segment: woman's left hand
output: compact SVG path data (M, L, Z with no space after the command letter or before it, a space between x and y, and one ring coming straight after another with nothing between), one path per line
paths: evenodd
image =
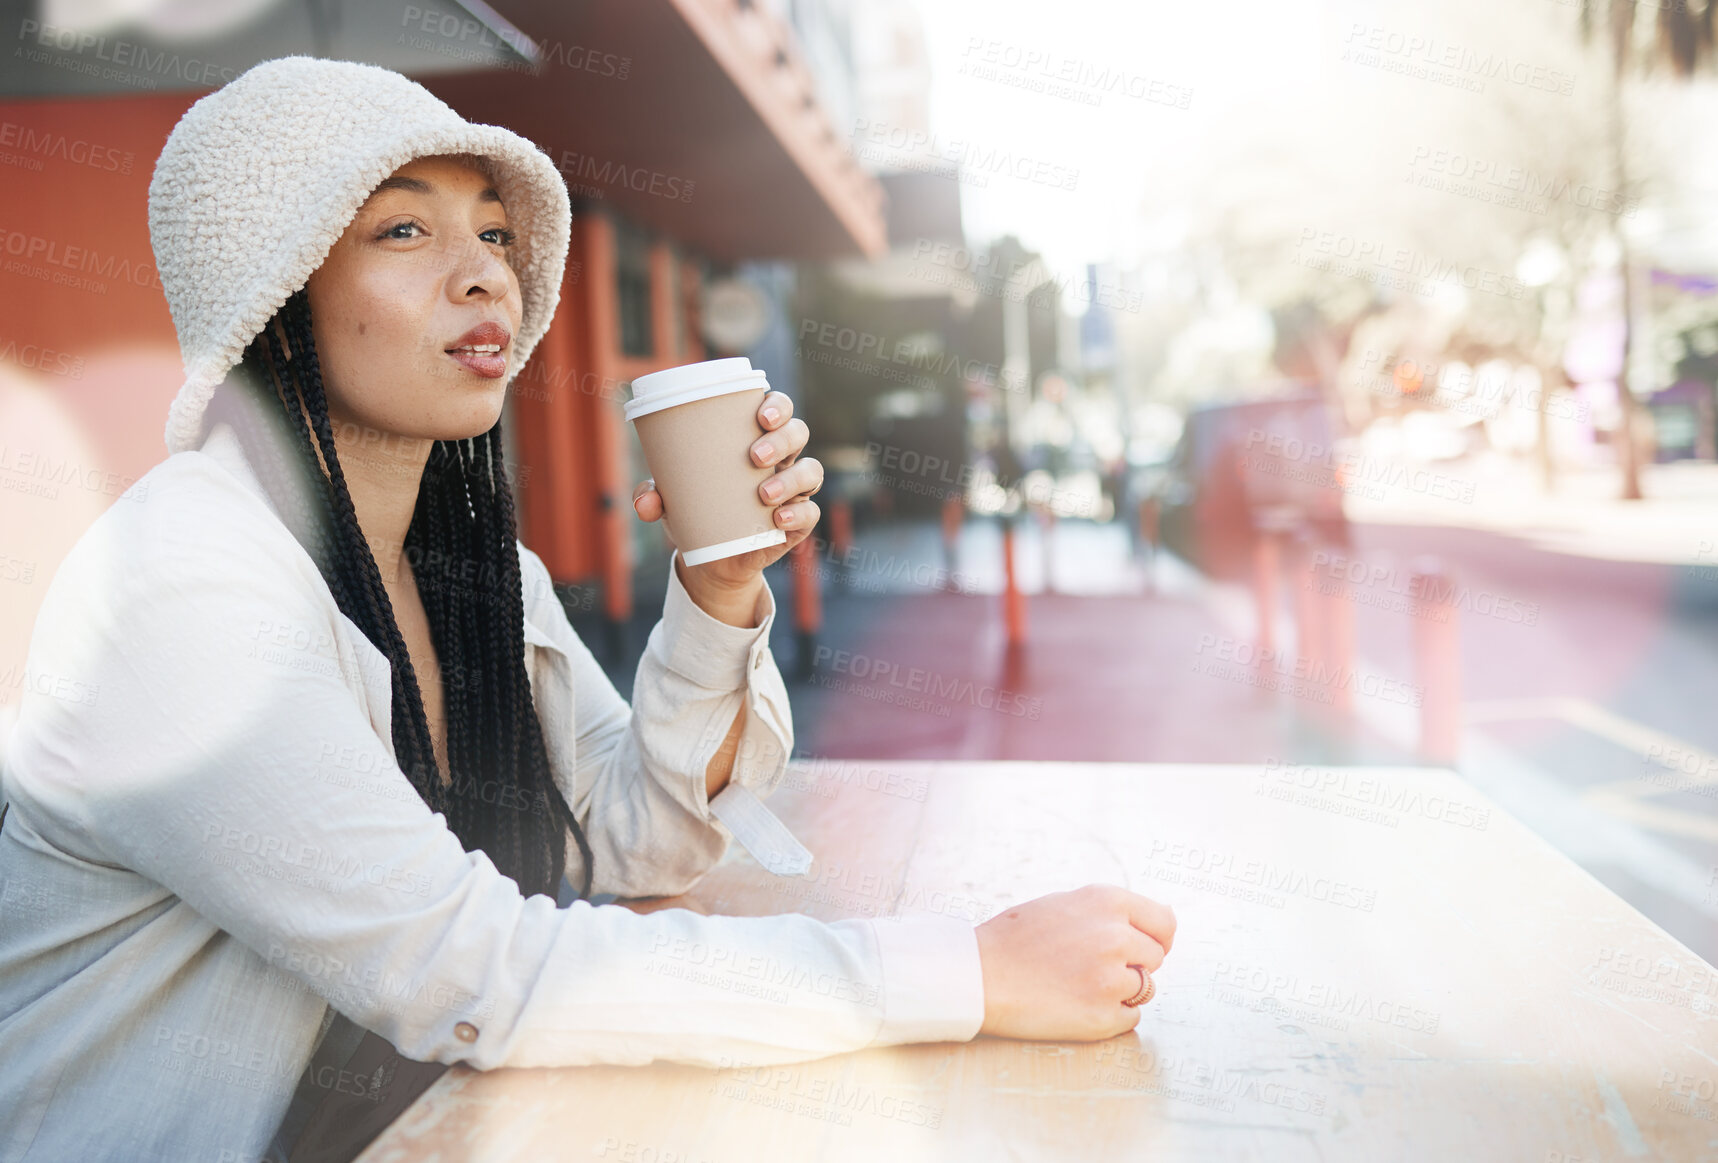
M714 617L734 625L750 627L763 569L790 551L812 531L820 516L820 507L809 498L822 487L825 471L817 459L799 456L810 439L806 422L793 416L793 401L782 392L770 391L760 403L758 422L764 433L750 447L753 464L774 467L776 471L759 485L759 498L773 509L773 524L787 535L785 543L690 567L675 558L680 580L696 603ZM633 506L640 519L653 522L664 517L663 500L649 479L634 488Z

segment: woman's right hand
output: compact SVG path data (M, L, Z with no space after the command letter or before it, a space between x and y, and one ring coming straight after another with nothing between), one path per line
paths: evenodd
M1051 894L1009 908L977 926L985 996L985 1017L980 1033L1030 1040L1102 1040L1132 1030L1140 1020L1140 1008L1121 1004L1139 990L1140 978L1128 963L1142 964L1149 973L1157 970L1171 946L1177 922L1170 907L1116 886L1093 884L1075 890Z

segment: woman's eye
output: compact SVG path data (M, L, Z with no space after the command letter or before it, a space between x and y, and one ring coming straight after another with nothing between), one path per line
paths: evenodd
M515 231L506 227L495 227L481 232L479 237L504 247L512 247L518 238ZM420 231L424 229L418 222L407 220L384 230L379 237L386 239L405 240L414 236L401 231Z

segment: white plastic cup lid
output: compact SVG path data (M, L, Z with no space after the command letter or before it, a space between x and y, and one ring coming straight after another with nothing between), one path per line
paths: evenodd
M632 397L625 405L625 417L629 422L652 412L718 395L768 386L764 371L753 369L747 357L731 357L679 366L638 377L632 381Z

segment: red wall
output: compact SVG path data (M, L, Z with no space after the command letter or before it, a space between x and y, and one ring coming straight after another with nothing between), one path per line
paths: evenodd
M0 740L20 698L29 636L48 583L69 549L107 505L135 503L126 488L166 455L163 434L167 407L183 376L176 337L156 272L147 229L147 186L167 134L196 94L0 103Z
M154 265L147 224L147 189L156 159L169 132L197 93L0 103L0 303L0 366L37 380L89 436L106 468L135 477L165 456L162 428L182 371L174 329Z
M94 518L167 453L162 439L167 407L183 376L177 341L156 270L147 227L147 188L166 135L199 94L180 94L0 102L0 435L0 686L0 718L17 697L15 678L42 593L61 558ZM601 580L610 617L627 617L631 609L633 437L621 416L622 384L636 374L704 356L695 339L695 269L688 263L681 304L668 297L666 247L654 258L658 349L653 359L623 359L618 351L612 224L603 214L577 214L556 323L517 382L510 410L520 460L521 538L542 555L557 581ZM673 350L668 322L676 310L688 314L681 350Z

